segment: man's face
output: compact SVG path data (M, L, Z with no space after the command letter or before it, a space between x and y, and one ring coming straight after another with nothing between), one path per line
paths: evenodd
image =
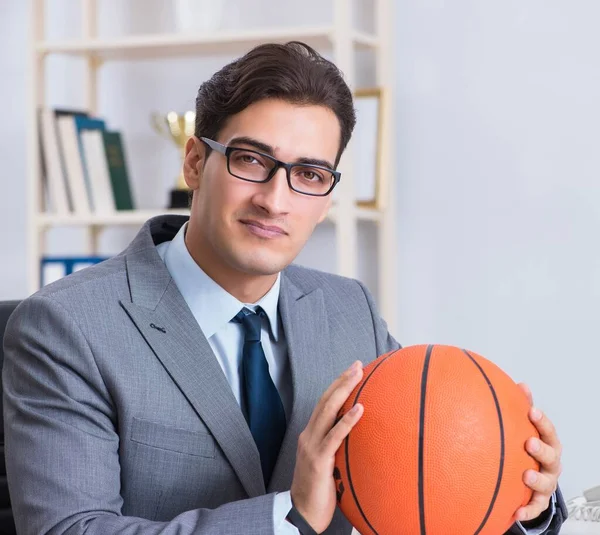
M241 180L229 174L225 155L212 150L204 162L206 150L203 142L196 139L195 144L199 156L193 174L186 164L186 178L194 193L191 218L199 236L198 254L204 261L250 275L271 275L279 272L292 262L305 244L317 224L325 218L331 202L331 194L325 197L307 196L291 190L288 186L285 169L280 168L268 183L254 183ZM293 163L303 159L323 160L333 167L340 143L340 124L334 113L327 108L319 106L299 106L279 100L269 99L257 102L230 118L216 140L222 144L265 152L284 162ZM258 142L261 146L235 141L241 137Z

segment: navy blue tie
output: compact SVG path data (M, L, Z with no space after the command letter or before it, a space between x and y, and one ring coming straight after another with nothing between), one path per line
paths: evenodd
M286 420L282 401L270 375L267 361L261 343L261 316L266 316L263 310L259 307L256 314L244 307L233 320L243 325L245 335L244 340L242 363L242 396L246 410L246 417L250 430L258 448L265 486L269 483L280 449L286 429Z

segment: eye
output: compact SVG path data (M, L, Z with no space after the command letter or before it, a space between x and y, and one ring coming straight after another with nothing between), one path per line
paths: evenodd
M318 182L323 180L323 177L314 171L312 170L303 170L301 173L301 178L306 181L311 182Z
M251 164L260 163L258 159L253 155L250 153L242 153L238 155L238 160L242 163L247 164Z

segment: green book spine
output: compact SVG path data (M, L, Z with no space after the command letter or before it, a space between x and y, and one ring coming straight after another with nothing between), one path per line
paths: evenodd
M125 155L120 133L115 131L103 131L104 144L109 171L110 178L115 204L117 210L132 210L134 207L129 180Z

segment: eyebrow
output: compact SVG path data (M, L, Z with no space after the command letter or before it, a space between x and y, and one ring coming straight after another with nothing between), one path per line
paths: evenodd
M269 155L275 159L273 147L263 142L247 136L241 136L232 138L227 145L233 147L240 145L248 145L254 147L259 151ZM307 157L301 157L290 163L297 164L302 164L315 165L328 168L334 171L334 167L332 163L326 160Z

